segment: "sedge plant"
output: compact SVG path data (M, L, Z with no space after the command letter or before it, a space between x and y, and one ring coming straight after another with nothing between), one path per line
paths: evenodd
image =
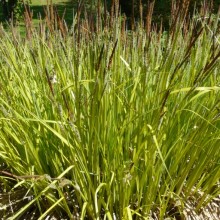
M119 15L112 5L112 14L92 19L86 14L84 19L80 19L80 6L74 19L72 29L64 29L60 20L42 22L39 29L32 29L27 39L22 38L14 28L12 33L1 30L0 45L0 157L1 164L0 217L10 219L23 219L28 216L38 219L49 217L73 219L163 219L167 217L187 216L188 202L194 199L193 210L199 214L201 209L219 195L220 159L219 141L220 137L219 108L219 78L218 74L220 50L218 23L218 17L210 17L208 21L204 16L188 19L180 14L175 17L169 31L165 32L156 28L147 33L142 23L137 24L133 31L127 29L124 18Z

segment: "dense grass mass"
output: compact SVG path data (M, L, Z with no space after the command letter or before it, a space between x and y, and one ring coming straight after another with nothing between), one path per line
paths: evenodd
M34 219L44 219L46 216L71 219L163 219L170 217L184 219L188 214L200 213L203 207L219 195L220 158L219 85L220 52L218 26L218 17L211 17L196 15L189 21L179 14L174 20L169 31L165 32L152 29L150 33L145 30L140 22L133 31L127 30L123 18L116 16L99 17L93 22L85 16L85 21L75 16L72 28L66 32L60 22L41 24L39 29L31 29L27 39L22 38L14 27L11 33L1 30L0 47L0 148L1 173L0 218L21 219L32 215Z

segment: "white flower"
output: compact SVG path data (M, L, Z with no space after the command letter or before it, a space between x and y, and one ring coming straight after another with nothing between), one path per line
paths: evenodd
M55 74L49 78L52 84L58 83L56 74Z

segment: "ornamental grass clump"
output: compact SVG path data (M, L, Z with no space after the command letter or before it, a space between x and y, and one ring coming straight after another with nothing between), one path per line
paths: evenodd
M220 137L219 108L219 58L220 54L218 18L208 14L196 15L189 20L184 11L179 10L171 21L171 28L166 32L153 26L149 32L142 23L137 23L133 31L126 29L125 18L120 17L117 10L112 6L113 15L101 14L98 20L88 18L85 13L84 19L80 19L80 6L71 28L66 27L64 22L55 15L53 21L49 20L49 16L36 28L32 28L25 39L20 36L15 27L11 33L2 30L0 40L0 153L1 168L0 186L0 217L6 219L43 219L47 218L66 219L145 219L186 218L190 215L197 215L204 219L206 205L219 196L220 158L219 141Z

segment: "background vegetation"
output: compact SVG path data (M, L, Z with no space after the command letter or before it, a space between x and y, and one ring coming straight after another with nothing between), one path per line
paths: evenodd
M147 17L147 12L151 4L154 4L153 17L154 22L160 22L163 20L165 28L169 26L170 9L172 5L172 0L145 0L147 1L141 0L119 0L120 7L122 14L125 13L128 18L132 18L132 11L134 8L134 15L136 18L140 18L140 9L143 16ZM9 0L8 3L4 0L1 0L1 20L9 20L14 12L14 18L22 15L22 8L24 11L24 7L22 5L23 1L19 0ZM62 13L65 11L66 17L65 15L65 19L70 25L72 22L72 17L73 9L77 10L78 0L53 0L53 4L57 5L59 12ZM43 16L44 12L43 7L46 3L51 1L41 0L38 1L34 0L30 1L26 0L25 3L31 3L31 7L36 17L40 12ZM180 4L184 4L188 5L190 13L192 14L195 6L197 7L197 9L201 7L204 2L203 0L186 0L184 1L180 1L179 0ZM216 0L214 1L206 1L213 5L213 12L217 13L220 4L220 0ZM111 4L115 4L113 3L118 1L115 0L101 0L102 4L106 4L110 12ZM98 0L89 1L85 0L84 3L90 5L90 8L98 3ZM15 3L17 5L15 8ZM131 5L134 4L134 7Z

